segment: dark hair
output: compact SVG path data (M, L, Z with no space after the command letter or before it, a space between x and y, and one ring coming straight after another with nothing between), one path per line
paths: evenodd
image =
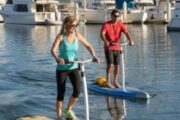
M111 15L112 17L115 13L119 13L119 11L117 9L113 9L115 10L112 10Z

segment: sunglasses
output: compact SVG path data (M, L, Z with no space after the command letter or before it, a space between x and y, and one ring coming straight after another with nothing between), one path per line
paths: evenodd
M70 27L74 27L74 28L78 26L78 24L71 24Z
M116 18L120 17L120 15L113 15L114 18Z

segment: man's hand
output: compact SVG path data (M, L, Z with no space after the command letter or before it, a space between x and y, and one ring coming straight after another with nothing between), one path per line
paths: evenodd
M107 41L105 43L106 48L107 47L111 44Z
M98 57L94 56L93 57L93 62L95 62L100 63L100 59Z
M134 42L132 40L130 43L129 41L129 45L133 46L134 44Z

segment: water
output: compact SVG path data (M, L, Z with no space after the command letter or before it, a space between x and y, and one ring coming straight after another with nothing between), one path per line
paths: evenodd
M126 120L157 120L161 119L166 120L177 120L180 116L180 90L179 88L180 84L179 80L180 76L180 43L179 39L180 35L178 32L173 32L167 33L165 25L152 25L150 24L146 25L127 25L135 44L133 47L129 46L124 46L127 86L136 87L145 90L153 96L149 101L144 101L124 100L95 94L91 92L89 93L90 111L90 120L118 120L122 118ZM50 50L56 36L60 29L60 26L45 26L11 25L0 24L0 85L0 120L13 120L24 115L43 115L56 118L55 108L56 94L55 69L56 63L50 54ZM100 28L102 26L96 25L87 25L89 26L79 28L81 33L85 36L95 49L97 55L104 61L104 57L102 43L99 36ZM93 63L86 65L86 72L88 83L93 82L96 77L101 76L105 76L105 64L98 65ZM84 107L84 99L83 94L81 94L78 102L74 109L78 116L81 120L85 120ZM68 99L71 94L71 84L67 82L66 96L64 102L66 107ZM90 55L84 47L80 47L80 52L79 57L90 57ZM125 40L124 37L121 39Z

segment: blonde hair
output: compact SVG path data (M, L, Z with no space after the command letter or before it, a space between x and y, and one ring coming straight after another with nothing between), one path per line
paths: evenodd
M61 36L62 34L66 34L67 30L68 27L66 26L71 25L72 25L75 20L76 22L76 17L74 16L67 16L63 21L62 27L60 32Z

